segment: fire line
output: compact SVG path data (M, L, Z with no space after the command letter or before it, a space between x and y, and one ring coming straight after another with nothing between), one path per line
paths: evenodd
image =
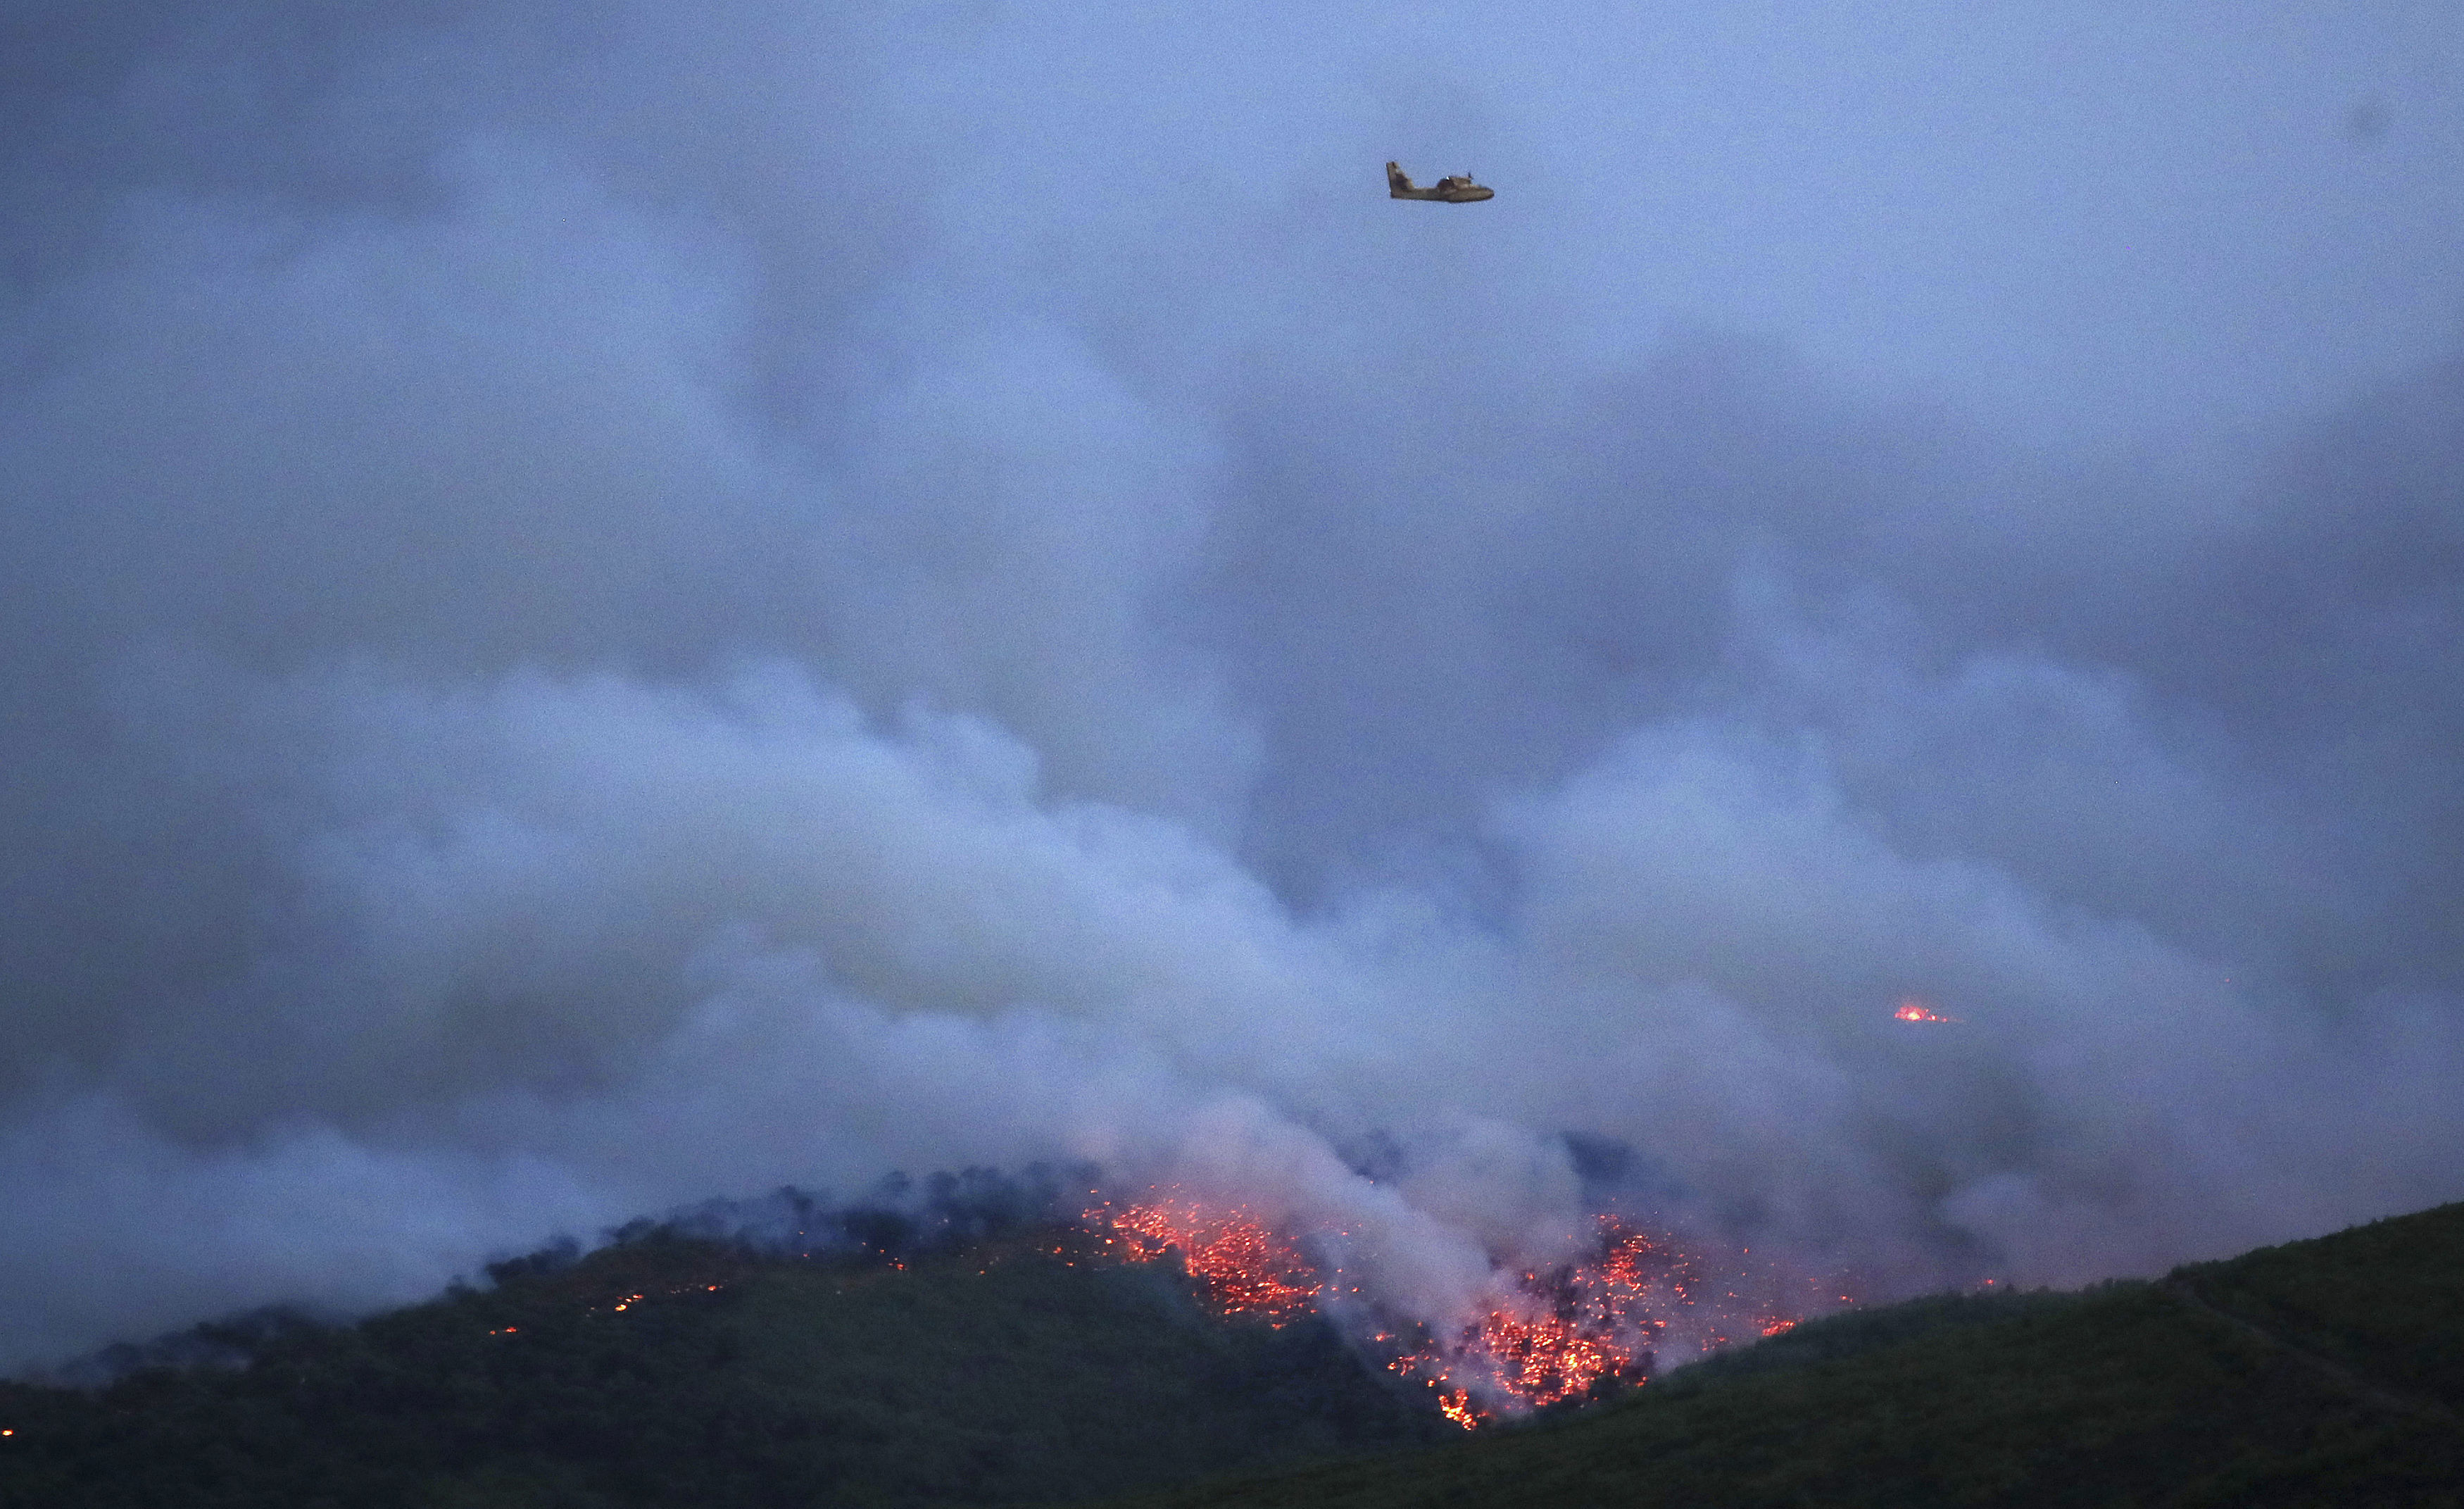
M1496 1274L1485 1310L1446 1332L1385 1317L1363 1344L1386 1352L1388 1371L1434 1389L1441 1413L1464 1428L1646 1382L1676 1320L1687 1320L1686 1337L1705 1352L1741 1337L1775 1336L1794 1326L1800 1318L1760 1310L1732 1291L1715 1296L1698 1259L1614 1216L1601 1216L1576 1259ZM1256 1318L1277 1326L1320 1311L1322 1299L1359 1295L1341 1269L1314 1261L1298 1242L1242 1206L1206 1203L1174 1190L1116 1208L1107 1201L1087 1209L1084 1222L1117 1260L1143 1264L1177 1254L1202 1296L1220 1314Z

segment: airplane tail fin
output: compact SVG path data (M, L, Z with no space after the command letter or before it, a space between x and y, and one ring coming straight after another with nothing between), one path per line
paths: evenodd
M1391 161L1385 165L1390 188L1390 193L1405 193L1414 191L1416 187L1408 175L1401 170L1397 163Z

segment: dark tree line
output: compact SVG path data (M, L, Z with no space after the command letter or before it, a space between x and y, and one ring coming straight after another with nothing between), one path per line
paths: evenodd
M1179 1274L1082 1261L1075 1228L1049 1220L1078 1180L970 1172L890 1185L845 1208L795 1191L626 1228L598 1252L564 1244L491 1265L491 1284L346 1325L270 1313L210 1325L143 1352L134 1370L96 1389L0 1384L0 1509L209 1509L293 1505L900 1505L1063 1501L1436 1437L1446 1428L1362 1369L1324 1323L1224 1324L1200 1312Z

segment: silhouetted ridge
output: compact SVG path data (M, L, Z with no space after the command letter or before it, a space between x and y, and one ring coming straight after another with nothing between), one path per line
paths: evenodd
M632 1241L656 1229L737 1245L767 1254L815 1257L858 1254L895 1259L949 1251L1007 1236L1028 1227L1074 1222L1098 1174L1093 1166L1036 1164L1015 1173L980 1166L934 1173L920 1180L893 1172L848 1204L833 1204L825 1194L788 1187L750 1199L712 1199L659 1220L640 1219L608 1234L617 1242Z
M1452 1428L1361 1366L1332 1327L1311 1316L1282 1325L1216 1320L1197 1303L1177 1264L1090 1262L1077 1226L1041 1219L1083 1185L1046 1169L1017 1176L976 1171L886 1184L843 1207L793 1188L627 1225L587 1254L568 1241L490 1265L493 1283L346 1325L275 1314L206 1327L147 1350L137 1369L98 1389L0 1384L0 1509L73 1504L150 1509L554 1504L587 1506L945 1505L1067 1501L1241 1470L1422 1443Z
M1404 1459L1357 1462L1138 1500L1154 1509L1377 1509L1441 1502L1463 1509L1600 1504L1693 1509L1804 1504L1898 1509L1910 1505L2454 1506L2464 1495L2464 1203L2177 1271L2163 1283L2113 1282L2074 1294L1948 1295L1813 1320L1783 1336L1678 1370L1616 1405Z
M595 1253L565 1243L493 1266L495 1283L344 1326L274 1311L197 1330L184 1346L221 1365L189 1366L182 1346L98 1391L0 1384L0 1509L282 1509L290 1505L886 1506L1063 1503L1145 1493L1156 1508L1618 1505L2453 1505L2463 1480L2464 1204L2078 1294L1947 1295L1812 1320L1778 1338L1676 1371L1618 1402L1463 1438L1365 1370L1323 1319L1217 1320L1175 1265L1093 1262L1075 1224L1036 1219L1085 1186L1041 1171L893 1182L843 1208L792 1189L628 1226Z

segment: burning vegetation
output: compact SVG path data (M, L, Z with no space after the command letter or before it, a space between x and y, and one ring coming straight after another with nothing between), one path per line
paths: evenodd
M1024 1259L1094 1269L1170 1262L1185 1273L1200 1304L1219 1316L1261 1321L1272 1332L1313 1319L1331 1345L1339 1336L1375 1375L1381 1370L1438 1414L1463 1428L1601 1397L1646 1381L1662 1364L1683 1364L1735 1343L1778 1335L1849 1296L1795 1278L1747 1250L1719 1253L1615 1215L1597 1215L1547 1263L1496 1263L1469 1309L1441 1320L1397 1312L1359 1269L1356 1233L1337 1229L1295 1231L1249 1207L1172 1187L1109 1199L1094 1170L1085 1169L1071 1200L1045 1169L1023 1185L982 1171L885 1187L885 1203L830 1211L795 1190L782 1191L755 1212L713 1207L696 1217L734 1257L677 1273L631 1272L626 1237L593 1263L580 1311L624 1323L644 1310L717 1300L733 1290L757 1230L779 1254L829 1267L839 1291L908 1272L910 1263L937 1253L981 1279ZM526 1334L508 1322L488 1332L510 1340Z
M1725 1280L1667 1238L1603 1214L1572 1257L1554 1263L1495 1272L1481 1314L1448 1327L1382 1315L1347 1277L1339 1256L1341 1232L1316 1243L1321 1258L1243 1207L1204 1203L1175 1191L1157 1191L1145 1202L1091 1206L1083 1220L1111 1256L1135 1264L1177 1255L1205 1298L1222 1315L1254 1317L1278 1326L1300 1315L1331 1312L1354 1322L1361 1344L1392 1373L1435 1390L1439 1410L1463 1428L1556 1405L1592 1399L1648 1380L1663 1348L1705 1354L1734 1341L1781 1334L1800 1319L1755 1298L1744 1273Z
M1127 1262L1149 1262L1177 1252L1188 1273L1220 1312L1260 1317L1278 1326L1295 1316L1314 1313L1324 1284L1315 1269L1294 1246L1239 1207L1210 1209L1188 1200L1166 1198L1114 1211L1105 1205L1089 1211L1089 1226L1106 1232L1107 1246Z
M1906 1023L1928 1024L1957 1024L1962 1018L1938 1012L1915 997L1905 997L1892 1014L1894 1020Z
M2464 1379L2453 1275L2464 1266L2464 1204L2082 1294L1956 1293L1820 1320L1774 1346L1734 1350L1651 1389L1657 1398L1570 1429L1408 1459L1397 1454L1584 1387L1653 1354L1670 1363L1841 1298L1611 1219L1551 1265L1497 1270L1487 1314L1456 1318L1444 1334L1377 1324L1340 1259L1362 1245L1337 1229L1296 1232L1263 1212L1172 1192L1088 1209L1088 1182L1071 1179L1049 1208L990 1179L931 1186L895 1212L787 1200L771 1246L647 1225L586 1255L567 1245L491 1266L494 1282L346 1325L270 1315L215 1324L90 1388L0 1380L0 1506L78 1504L214 1509L247 1505L583 1502L631 1509L829 1501L912 1508L1154 1499L1181 1484L1233 1480L1251 1508L1448 1501L1482 1508L1595 1501L1612 1479L1659 1503L1728 1504L1793 1483L1809 1502L1898 1506L1953 1480L2011 1486L2011 1503L2178 1502L2225 1481L2251 1502L2448 1503L2464 1473ZM1158 1261L1188 1269L1194 1293L1242 1324L1191 1326L1181 1285L1147 1281ZM1228 1503L1227 1492L1191 1487L1172 1503Z

